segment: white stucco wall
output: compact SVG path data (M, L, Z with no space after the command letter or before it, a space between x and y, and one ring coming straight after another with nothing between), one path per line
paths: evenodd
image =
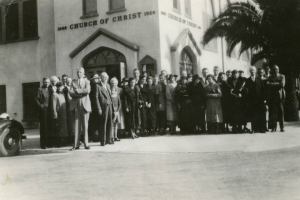
M206 13L212 16L213 14L211 8L210 0L191 0L191 9L192 17L190 18L185 16L185 0L180 0L181 13L174 11L173 6L173 0L160 0L159 3L159 18L160 34L161 42L160 46L161 52L161 68L166 70L170 73L179 73L179 65L177 62L175 66L172 66L172 56L170 48L178 36L184 29L189 28L194 37L197 43L201 50L202 55L200 56L197 55L197 68L196 73L201 74L201 70L204 68L208 68L211 74L214 66L219 66L221 71L229 69L241 69L247 71L250 63L241 59L233 58L229 58L226 54L226 42L223 43L223 52L222 49L221 40L219 37L217 40L218 48L217 52L210 51L204 48L201 43L204 32L205 32L203 22L203 13ZM220 12L220 8L219 1L221 4L221 8L225 8L227 4L227 0L214 0L214 12L216 17ZM200 29L189 26L186 22L184 24L182 21L185 20L195 24L201 27ZM181 22L176 20L172 19L174 16L180 18ZM222 51L224 58L224 62L222 62ZM180 56L180 52L178 52L176 56ZM180 60L177 57L176 61ZM161 13L164 11L165 15ZM187 41L183 41L183 44Z
M109 14L106 13L109 9L108 1L104 0L98 0L97 8L99 16L85 19L79 19L82 15L82 0L55 0L55 25L56 29L63 26L67 26L67 30L55 32L56 40L57 74L72 74L72 67L80 65L79 61L76 57L72 60L69 55L72 51L99 28L103 28L132 43L139 46L138 59L135 64L127 63L128 76L132 76L132 70L136 67L138 62L145 56L148 55L156 59L160 59L159 49L158 18L158 5L157 0L126 0L125 3L126 11ZM93 20L97 20L97 25L78 29L70 29L70 24L93 21ZM129 20L130 19L113 22L114 17L122 16L131 14L141 12L140 17ZM106 41L104 45L109 45L109 41L102 38L98 42L98 48L104 44L100 41ZM154 15L144 16L146 11L155 11ZM107 23L101 24L99 23L101 19L108 19ZM114 42L111 42L110 48L114 47ZM87 54L89 50L84 50L84 54ZM126 57L127 61L133 58ZM97 45L93 44L96 48Z
M10 116L20 121L23 119L23 106L22 87L22 83L37 82L42 82L42 78L55 74L55 43L53 26L54 28L54 19L53 0L38 0L38 34L40 38L36 40L12 43L0 45L0 57L1 61L0 68L0 85L6 85L7 111Z

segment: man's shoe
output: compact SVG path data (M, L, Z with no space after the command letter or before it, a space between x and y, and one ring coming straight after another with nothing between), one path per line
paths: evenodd
M105 145L104 141L103 143L100 143L100 146L105 146Z
M120 139L119 138L115 138L114 141L120 141Z
M80 148L78 147L73 147L69 150L71 151L78 150Z
M86 150L90 150L90 146L86 146L85 148Z
M281 129L281 132L285 132L285 130L283 129Z

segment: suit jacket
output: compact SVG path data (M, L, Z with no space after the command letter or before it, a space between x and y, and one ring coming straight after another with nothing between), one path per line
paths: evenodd
M255 81L252 80L251 75L250 77L246 79L246 84L245 86L248 90L248 95L247 93L248 99L252 104L253 104L257 106L257 103L262 103L266 98L265 93L265 89L264 84L262 79L256 76L255 79Z
M70 111L73 111L76 107L80 99L82 102L83 106L86 111L87 112L91 112L91 104L89 96L90 90L90 84L89 80L86 79L88 78L83 78L82 82L81 84L77 83L79 82L78 79L74 79L72 82L69 93L71 97L70 102ZM75 91L76 88L76 93Z
M285 76L281 74L280 74L277 76L273 75L268 78L266 83L268 88L269 94L269 100L271 100L271 101L275 99L285 100L286 96L284 88L285 86ZM273 83L278 83L275 85L273 85Z
M35 99L34 99L37 105L40 109L43 109L45 105L45 100L46 102L47 100L49 105L49 99L50 94L48 89L47 91L45 87L40 87L42 88L39 88L37 93ZM48 108L48 104L47 106Z
M107 91L103 86L103 83L101 83L96 85L96 95L94 96L92 102L93 100L95 104L98 111L101 110L104 112L107 106L112 105L111 90L109 84L106 84Z

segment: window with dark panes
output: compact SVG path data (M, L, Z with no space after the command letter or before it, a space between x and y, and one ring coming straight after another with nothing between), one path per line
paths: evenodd
M83 11L84 13L82 14L87 15L97 13L97 0L83 0Z
M11 41L18 40L19 38L19 15L18 3L13 3L15 4L6 5L5 8L6 12L5 14L6 34L6 41Z
M113 10L125 8L125 0L110 0L110 10Z
M185 15L189 17L191 17L191 0L185 0Z
M174 11L180 12L180 0L173 0L173 7Z
M38 39L38 30L37 7L37 0L24 0L12 1L13 3L6 1L2 1L0 0L0 17L1 15L0 22L0 38L1 38L0 42L4 43L9 42L16 42L24 40L33 39ZM2 14L1 12L6 12ZM5 3L1 3L2 2L7 2Z
M23 120L26 121L38 121L38 109L36 109L36 105L34 100L34 96L35 97L39 87L40 87L40 83L38 82L34 82L32 83L23 83Z
M0 114L5 113L7 112L6 97L6 86L4 85L0 85Z
M3 39L2 36L2 10L0 6L0 42L1 44Z
M36 0L31 0L29 1L24 1L23 4L23 20L24 38L38 37L37 20L37 5Z

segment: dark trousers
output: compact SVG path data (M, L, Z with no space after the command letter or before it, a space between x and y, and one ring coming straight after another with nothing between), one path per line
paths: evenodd
M261 107L260 105L260 108L255 111L255 112L251 117L251 122L252 130L255 131L265 131L266 122L266 118L264 106L263 104Z
M101 144L106 144L104 143L110 142L113 137L113 130L112 113L112 105L110 104L109 106L108 104L106 108L102 110L102 115L100 116L98 134L99 132L99 139Z
M280 100L274 100L269 103L269 128L272 129L276 129L277 127L277 120L279 121L280 127L282 130L284 127L284 101Z
M162 128L165 129L166 127L166 111L157 111L157 121L158 125L157 123L158 128Z
M99 135L96 134L97 130L97 127L99 123L99 116L97 112L93 111L90 115L89 121L88 132L89 140L93 140L93 142L95 142L99 140Z
M48 132L47 134L48 128L48 123L47 125L48 118L48 114L47 109L49 108L45 107L39 112L40 124L40 147L43 148L47 147L47 138Z

